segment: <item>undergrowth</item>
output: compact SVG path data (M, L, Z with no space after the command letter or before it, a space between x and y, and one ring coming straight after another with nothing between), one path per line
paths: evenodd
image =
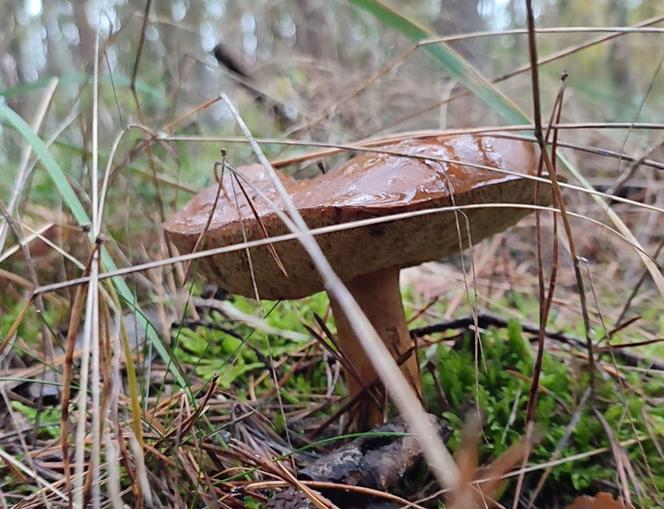
M464 415L479 408L483 417L481 456L485 461L498 456L526 434L525 412L533 367L534 355L530 344L525 340L517 321L512 321L508 330L492 329L481 334L479 340L480 357L477 363L474 357L475 336L468 332L452 348L438 347L434 353L443 401L438 396L432 374L424 376L429 409L442 416L455 430L451 442L452 449L458 444ZM664 407L648 403L661 396L664 386L662 379L645 383L639 374L622 372L620 381L606 373L597 376L595 397L583 406L577 422L571 426L571 435L565 446L559 451L562 458L610 447L610 440L594 412L600 412L615 431L617 440L629 444L626 448L632 463L643 469L639 478L659 492L664 488L664 477L657 475L650 476L644 464L645 459L653 472L662 472L664 462L651 439L652 433L659 435L664 432ZM561 358L562 352L544 354L540 393L535 421L539 438L531 456L531 464L547 464L563 439L584 394L589 389L587 365L567 362ZM593 457L555 466L551 472L553 492L561 489L556 487L571 485L575 491L585 492L598 490L615 479L616 469L611 458L604 453L604 457ZM631 440L635 435L642 439L641 446ZM643 422L646 417L650 422L650 428Z
M117 390L103 423L99 476L106 505L114 467L121 491L112 501L140 507L142 474L159 503L202 508L228 499L237 506L261 507L278 488L251 488L251 482L287 478L272 464L279 462L296 474L300 465L346 441L344 414L321 426L347 402L340 363L319 342L331 343L320 321L336 332L324 293L296 302L261 302L230 295L234 309L264 323L269 330L210 309L182 309L185 298L202 294L204 282L194 269L186 280L180 262L101 282L102 311L120 301L118 315L135 312L139 302L152 325L134 324L137 344L118 361L109 334L102 334L100 383L88 388L87 406L80 408L79 385L84 370L79 356L72 361L71 399L60 400L65 362L50 367L48 339L62 359L76 287L44 293L45 309L37 309L33 287L80 277L85 272L63 255L71 255L85 266L96 239L107 257L100 271L169 258L160 221L214 180L213 164L224 150L235 167L255 161L251 148L239 142L237 126L219 101L221 91L230 95L256 138L282 138L260 144L271 160L317 151L316 141L336 145L407 130L480 128L531 123L533 80L516 71L529 61L524 33L499 34L500 30L526 26L517 1L506 15L504 2L474 2L483 27L495 34L448 44L412 45L448 31L424 25L448 15L441 2L347 1L317 2L106 2L106 8L78 1L7 2L0 78L0 205L7 206L19 167L36 165L19 190L19 205L9 212L25 237L31 228L53 223L56 251L32 241L33 261L26 262L20 249L0 262L0 453L16 462L0 462L0 507L14 503L72 505L64 481L61 408L69 409L68 453L82 452L86 466L94 463L92 422L100 410L90 404L95 390L106 405ZM590 382L577 285L559 222L560 256L556 262L545 244L542 267L536 263L533 221L475 249L472 279L447 259L454 283L441 285L431 308L413 289L403 288L414 328L472 313L466 301L508 320L507 326L436 333L419 339L425 406L453 431L448 444L458 454L466 417L479 414L482 428L476 444L481 465L491 463L527 434L525 418L537 348L526 322L538 316L536 273L558 267L556 293L548 326L578 340L574 346L546 338L535 422L535 439L521 496L527 498L545 471L550 474L537 503L565 503L576 494L602 491L631 496L644 508L661 506L664 489L664 376L647 361L664 359L664 302L649 277L630 301L622 324L616 319L644 269L637 250L625 244L622 234L573 218L573 239L578 248L591 318L589 336L596 344L595 393L587 397ZM570 72L560 126L560 171L572 183L607 191L631 161L640 161L620 195L635 200L628 204L609 201L610 211L578 188L563 192L568 211L633 234L651 256L661 241L661 150L662 64L655 59L662 33L585 32L538 34L540 57L552 59L540 67L543 123L549 113L562 71ZM655 1L605 3L541 2L538 26L592 25L657 27ZM92 162L96 157L100 169L113 168L99 239L88 238L93 199ZM212 46L220 41L252 70L246 80L213 59ZM423 466L401 491L411 501L440 489ZM328 159L316 156L286 169L299 177L316 175L349 155L345 152ZM99 104L92 108L94 37L100 31ZM499 495L510 506L517 478L512 475ZM293 110L293 118L277 121L270 104ZM111 140L130 124L134 126L113 153ZM19 244L11 232L0 249L0 257ZM555 236L545 217L540 230L545 240ZM446 281L446 272L428 277L432 287ZM661 263L654 254L650 275L660 277ZM82 415L86 432L77 437L74 429ZM91 143L93 123L99 128L99 146ZM481 285L476 293L461 284L462 279ZM106 448L109 442L122 449L113 458ZM606 326L623 327L606 340ZM454 27L451 33L476 31L472 27ZM135 127L144 124L158 139ZM76 326L82 332L86 311ZM44 120L37 119L42 100ZM602 35L603 42L584 44Z
M652 438L664 434L664 406L656 404L664 395L664 379L633 371L605 354L596 377L595 398L583 398L589 387L587 366L581 355L547 339L536 418L536 444L530 457L530 465L544 465L554 457L561 461L552 468L543 496L566 500L570 494L604 490L616 481L616 467L611 451L611 442L596 413L601 413L613 431L615 440L622 445L644 486L643 503L654 504L645 494L664 490L664 462ZM249 389L259 396L273 393L274 381L267 370L272 366L280 379L279 394L285 408L303 408L326 391L330 367L335 361L311 339L305 326L315 323L314 316L326 317L327 297L320 293L302 301L264 302L259 305L243 297L231 297L230 303L239 311L264 318L266 325L275 329L302 333L303 341L294 341L273 333L267 334L215 311L207 311L198 323L172 328L171 346L175 357L197 380L215 380L221 390L239 401L250 399ZM453 431L448 444L453 451L458 448L465 417L479 411L482 424L478 450L480 462L486 464L523 438L526 432L525 413L534 361L534 345L522 331L519 321L511 320L506 328L489 328L476 335L469 330L451 339L423 345L420 354L423 376L425 407ZM43 440L60 439L59 408L48 406L39 410L14 400L11 408L32 426L38 426L38 436ZM282 413L276 412L272 420L273 431L283 433L287 424ZM26 326L23 335L28 346L37 346L38 330ZM321 422L339 407L333 404L311 416L312 422ZM305 368L284 376L307 356L312 361ZM164 385L153 385L148 394L161 399ZM215 426L203 425L196 433L205 436L215 432ZM299 424L289 430L300 441L306 440ZM336 383L335 393L341 402L345 391L342 383ZM504 493L509 493L515 484L513 477L505 484ZM424 325L428 320L420 316L412 325ZM584 454L592 455L565 462L566 458ZM443 309L445 304L439 303L432 311ZM145 346L142 354L147 356L149 349ZM521 301L522 306L537 304ZM337 432L323 436L333 438Z

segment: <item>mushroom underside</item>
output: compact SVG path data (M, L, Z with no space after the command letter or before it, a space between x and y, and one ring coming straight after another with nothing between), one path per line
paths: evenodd
M532 210L526 207L494 207L492 203L532 205L534 201L534 181L524 186L523 178L500 183L499 189L488 188L481 191L484 196L456 196L454 205L491 204L486 207L462 209L457 213L446 211L340 230L317 235L316 239L336 272L343 281L350 281L361 275L389 268L403 268L442 258L461 251L489 236L510 227ZM261 299L288 299L301 298L323 290L323 283L311 259L296 239L270 243L274 251L265 245L218 254L204 259L201 267L210 279L229 292L255 298L254 281ZM452 206L448 196L440 200L428 201L426 205L395 208L366 207L359 209L346 208L310 209L300 211L309 227L313 229L406 212ZM244 243L244 239L253 240L266 238L262 228L253 220L208 230L205 235L204 247L208 249ZM274 213L260 218L270 238L291 233ZM169 231L169 236L182 252L190 252L198 239L198 234ZM549 186L540 185L540 197L550 197ZM274 252L285 269L286 275L279 269ZM541 205L549 204L551 199L542 199Z

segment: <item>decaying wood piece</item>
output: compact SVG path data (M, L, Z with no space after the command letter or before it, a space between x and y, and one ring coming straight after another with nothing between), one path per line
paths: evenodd
M312 501L301 491L294 488L289 488L284 490L283 490L270 499L266 506L266 509L318 509ZM321 494L316 491L317 496Z
M407 475L422 460L422 452L415 437L407 434L405 423L399 418L321 457L299 472L298 479L306 481L330 482L352 486L361 486L381 491L390 492L397 488ZM348 490L321 490L323 495L339 507L346 508L380 508L396 507L391 503ZM283 509L296 506L287 505L295 500L301 500L299 491L295 489L288 489L275 496L267 507L274 509ZM428 416L443 439L447 440L451 432L433 415ZM296 507L308 507L306 504Z

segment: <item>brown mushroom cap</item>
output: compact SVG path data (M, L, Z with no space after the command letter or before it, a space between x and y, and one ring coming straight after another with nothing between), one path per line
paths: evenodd
M488 166L523 174L536 173L539 154L532 143L487 135L462 135L458 136L412 140L381 147L382 150L407 154L416 158L372 152L365 152L326 174L311 180L297 180L280 173L279 177L309 227L315 228L410 211L455 205L508 203L533 204L535 183L529 179L465 165L424 159L428 157L457 160L472 164ZM338 231L317 236L318 241L328 259L342 280L349 281L358 276L393 267L402 268L437 259L460 251L457 224L453 212L444 212ZM287 299L308 296L323 289L322 281L308 255L296 239L272 244L288 275L283 274L267 246L251 248L251 262L260 297L267 299ZM237 182L226 172L224 186L205 239L205 248L225 246L266 237ZM217 190L216 184L202 192L165 224L166 232L182 252L191 252L207 222ZM245 249L205 258L202 262L208 275L220 286L233 293L253 297L254 290ZM464 247L467 247L466 216L470 224L472 243L477 242L512 225L530 212L527 208L470 208L458 215ZM264 170L259 164L238 169L252 184L243 183L244 190L251 199L257 214L270 237L290 232L266 202L252 187L257 188L282 210L281 201Z

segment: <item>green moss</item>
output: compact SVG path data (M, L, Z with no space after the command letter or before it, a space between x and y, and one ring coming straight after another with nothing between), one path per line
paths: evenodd
M478 403L485 417L481 445L481 456L485 461L500 454L525 435L525 414L535 353L523 337L517 322L511 322L506 330L491 330L480 336L482 359L476 372L474 356L474 337L469 332L452 348L438 347L436 361L438 375L448 406L442 407L431 376L423 377L429 408L443 417L455 430L451 443L452 448L457 446L464 415ZM661 475L648 476L644 466L646 460L652 472L664 472L664 463L650 440L643 416L646 411L652 423L661 431L663 425L664 409L648 405L639 392L620 387L614 378L596 375L597 396L594 408L603 415L619 441L628 441L637 436L645 438L642 451L636 444L626 445L625 449L642 482L651 489L661 490L664 479ZM543 463L550 460L579 405L579 399L588 387L588 375L545 351L536 419L541 438L530 457L530 464ZM614 483L616 468L610 451L587 458L561 464L553 468L549 485L572 486L574 492L592 489L603 481ZM605 431L593 410L592 405L588 403L561 454L562 458L611 446ZM654 379L647 382L647 392L652 394L664 391L664 381ZM638 376L626 374L627 387L636 388L644 385ZM633 425L629 422L628 415L632 416Z
M39 414L37 409L26 405L18 401L11 401L11 406L13 410L22 414L28 421L34 425L40 424L39 436L45 438L58 438L60 435L60 409L57 407L46 407L41 410Z

